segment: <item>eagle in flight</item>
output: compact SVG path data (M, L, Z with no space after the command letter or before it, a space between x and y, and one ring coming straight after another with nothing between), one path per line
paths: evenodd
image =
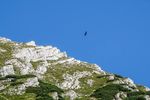
M84 34L85 37L87 34L87 30Z

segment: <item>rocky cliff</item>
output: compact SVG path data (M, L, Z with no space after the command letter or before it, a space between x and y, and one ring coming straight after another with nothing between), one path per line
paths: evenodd
M14 42L9 39L3 38L1 36L0 41L0 100L150 100L150 89L144 86L138 85L133 82L130 78L123 77L119 75L114 74L103 71L98 65L80 61L68 56L65 52L61 52L60 50L55 47L49 46L37 46L34 41L26 43L20 43Z

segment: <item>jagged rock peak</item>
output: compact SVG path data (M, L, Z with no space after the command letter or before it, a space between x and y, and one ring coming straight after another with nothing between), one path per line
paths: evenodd
M11 40L7 38L3 37L0 37L0 42L10 42Z
M29 45L33 46L37 46L36 45L35 41L32 41L28 42L25 44L31 46Z

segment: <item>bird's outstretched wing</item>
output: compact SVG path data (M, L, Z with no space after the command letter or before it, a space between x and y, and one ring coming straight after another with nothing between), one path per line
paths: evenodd
M84 35L85 37L87 34L87 32L85 32Z

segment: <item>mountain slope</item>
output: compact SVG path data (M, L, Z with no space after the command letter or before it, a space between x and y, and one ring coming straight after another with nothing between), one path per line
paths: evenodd
M65 52L60 52L60 50L55 47L49 46L36 46L34 41L27 43L17 43L5 38L0 38L0 100L150 100L150 89L146 87L135 84L130 78L126 78L119 75L114 74L103 71L98 65L80 61L68 56Z

